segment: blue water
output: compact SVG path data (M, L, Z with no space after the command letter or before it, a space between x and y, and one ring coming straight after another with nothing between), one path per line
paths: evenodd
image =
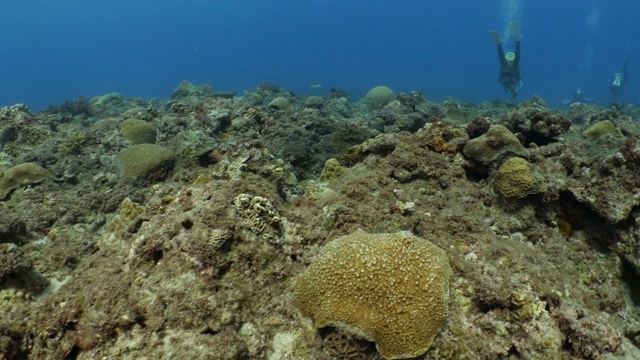
M497 81L498 61L494 44L488 36L488 30L499 30L505 35L508 20L520 20L522 25L522 86L518 101L540 94L551 106L559 106L579 87L595 101L606 104L616 99L628 103L640 103L640 1L632 0L481 0L288 0L154 0L34 0L22 1L0 0L0 106L25 103L35 111L83 95L88 97L117 91L128 97L167 98L180 81L187 79L195 84L210 84L217 90L252 90L258 82L269 81L300 94L322 95L331 88L344 89L356 101L375 85L386 85L397 91L420 90L429 100L442 101L449 97L472 102L510 98ZM633 58L628 69L630 80L624 94L617 99L609 94L607 84L611 75L619 70L627 57ZM308 86L317 81L323 88L315 89ZM507 51L513 43L505 38Z

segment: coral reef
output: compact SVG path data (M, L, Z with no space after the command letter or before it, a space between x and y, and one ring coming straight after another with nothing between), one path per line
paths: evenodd
M376 107L353 101L340 88L302 97L268 81L240 95L184 82L169 100L129 98L117 93L72 100L34 114L24 103L0 109L0 170L5 176L33 163L42 180L9 176L9 193L0 203L0 274L0 357L6 359L302 359L383 359L370 335L349 333L340 325L318 328L296 308L295 281L319 263L325 252L353 233L396 234L407 231L445 251L453 274L449 281L448 315L421 359L640 359L640 176L640 109L620 104L605 108L595 104L572 105L565 112L548 108L542 99L465 103L452 98L436 104L415 91L393 95ZM154 144L134 144L136 136L124 136L130 118L145 122L155 130ZM375 288L376 282L366 281L350 286L351 291ZM290 106L286 111L273 105L276 98L285 98ZM389 320L402 320L404 314L384 313ZM124 172L142 176L122 178Z

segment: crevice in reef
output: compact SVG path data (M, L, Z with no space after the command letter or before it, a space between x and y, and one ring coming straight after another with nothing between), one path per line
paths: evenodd
M624 292L625 302L628 307L640 306L640 276L634 266L627 261L622 258L621 266L622 280Z

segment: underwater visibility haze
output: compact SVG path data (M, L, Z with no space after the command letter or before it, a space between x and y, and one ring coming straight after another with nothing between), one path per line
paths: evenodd
M584 360L640 359L640 72L639 1L462 0L404 1L212 1L208 0L0 1L0 297L0 360L170 359L175 360L487 359Z
M506 97L501 88L496 86L497 68L495 52L487 35L488 30L498 30L506 35L508 21L520 20L523 34L522 98L540 95L550 104L557 105L579 88L595 100L605 104L611 101L606 84L609 77L620 69L626 58L636 55L640 46L635 21L640 5L637 1L481 1L404 1L391 3L384 1L241 1L138 1L134 2L97 0L89 2L36 0L27 2L4 1L0 6L7 16L0 26L0 44L2 48L0 104L23 102L36 110L82 95L89 97L117 91L127 96L163 99L182 80L211 85L217 89L241 91L250 90L260 81L271 81L295 93L318 95L331 88L341 88L357 99L376 84L384 84L397 91L420 90L430 99L439 101L451 97L465 101L481 102ZM632 82L622 101L638 102L640 87ZM314 82L324 85L319 91L308 88ZM631 62L630 72L639 67L638 62Z

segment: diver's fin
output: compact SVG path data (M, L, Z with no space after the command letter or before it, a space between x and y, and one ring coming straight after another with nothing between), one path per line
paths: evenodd
M511 34L516 42L521 40L520 23L520 22L516 20L517 21L512 21L509 23L509 27Z
M502 42L500 35L498 32L499 31L489 31L489 35L493 41L497 44L501 44Z

